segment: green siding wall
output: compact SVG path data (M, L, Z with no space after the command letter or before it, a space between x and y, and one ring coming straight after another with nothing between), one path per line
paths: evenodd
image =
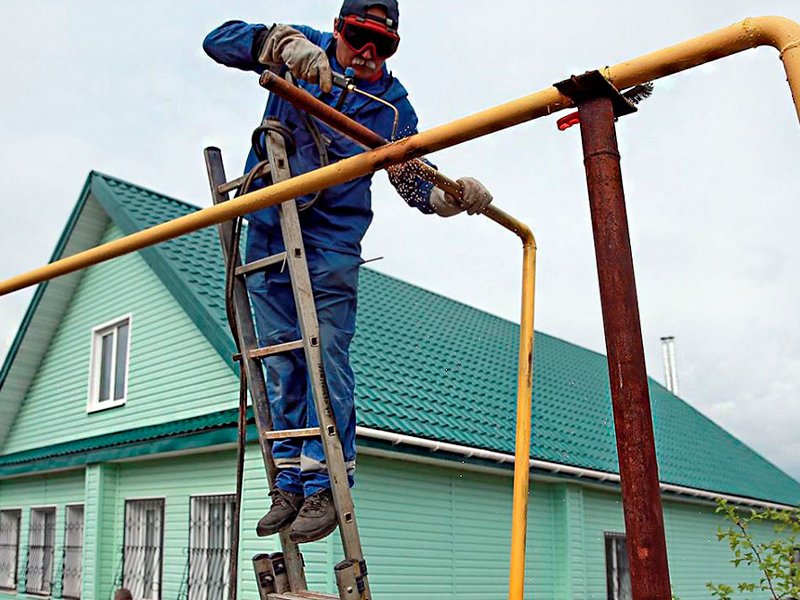
M583 505L584 546L582 556L585 568L585 598L603 599L607 597L606 568L604 532L625 532L620 495L588 489L580 489Z
M114 585L113 578L115 571L114 566L118 556L115 545L116 522L121 516L117 509L119 466L114 464L99 464L87 466L85 487L86 507L85 516L84 553L82 598L109 598Z
M410 597L454 600L507 599L511 523L512 481L510 476L491 475L455 468L444 468L382 458L362 457L359 461L359 480L355 490L355 499L375 597L390 600L399 600ZM551 597L553 591L554 577L551 485L536 482L529 508L527 596Z
M552 523L554 531L553 550L556 559L554 576L555 580L554 598L561 599L582 598L586 597L586 561L585 550L586 546L583 495L582 488L572 484L560 483L553 486L554 517Z
M29 528L31 507L53 506L56 510L53 585L56 597L60 597L61 583L65 517L65 505L70 504L79 504L84 502L84 474L82 470L56 474L45 477L32 477L0 481L0 509L15 508L21 509L20 539L20 548L18 564L18 594L0 592L0 599L23 598L35 597L23 593L29 540Z
M133 254L90 268L85 274L42 362L2 451L6 454L95 435L172 421L236 406L238 387L235 375L212 347L166 288L138 254ZM91 414L86 413L91 333L93 327L132 312L128 402L125 406ZM109 225L101 242L106 242L122 236L116 225ZM42 415L58 413L57 427L43 427Z
M664 502L665 526L673 588L676 595L682 600L708 600L710 593L705 586L706 582L725 583L734 587L737 581L758 581L760 576L757 570L742 565L735 570L730 563L732 554L726 541L718 541L716 535L719 526L723 525L722 517L714 512L714 507L674 502ZM775 537L774 530L769 524L759 524L750 531L757 541L765 541Z
M367 456L361 456L355 496L375 596L387 600L416 598L458 600L500 600L506 598L511 506L511 478ZM163 599L175 599L186 589L190 496L233 492L235 455L229 450L177 458L88 467L85 487L87 498L87 558L84 570L84 596L107 600L119 581L124 537L124 500L135 498L165 498ZM250 559L255 553L277 550L276 539L258 539L254 534L255 524L268 507L264 470L256 447L248 446L242 528L243 536L240 560L240 598L258 600ZM530 515L528 580L532 583L528 595L550 596L554 588L553 507L550 484L536 483ZM303 547L310 588L334 591L332 567L341 557L338 535ZM104 511L92 517L88 509L98 506L102 497ZM96 557L88 558L88 547L96 548Z
M506 600L511 512L511 477L460 469L361 454L354 496L374 593L380 600L423 598L430 600ZM54 582L60 586L65 504L85 502L86 513L84 545L83 598L109 600L121 577L125 500L162 497L165 501L163 600L185 598L188 573L190 500L193 495L233 493L235 453L230 450L116 464L92 465L81 471L0 481L0 508L22 508L19 580L23 582L31 506L54 505L57 510ZM619 492L584 487L572 482L550 483L534 479L530 504L526 598L605 599L606 595L604 532L624 530ZM749 576L744 568L733 569L727 544L716 541L716 529L722 522L711 506L665 499L664 511L672 581L675 593L682 600L709 600L706 581L733 583ZM258 600L250 559L255 553L278 550L276 538L260 539L254 535L255 524L269 506L264 472L257 446L250 445L246 456L240 565L240 599ZM332 567L342 556L337 535L303 547L310 589L334 591ZM0 599L27 597L23 594L0 593ZM765 537L772 531L767 526L759 532Z
M235 489L235 458L232 452L199 454L194 456L156 461L133 462L120 465L118 491L116 499L117 518L115 524L113 548L114 560L114 581L119 582L122 571L122 549L124 542L124 523L125 499L164 498L164 541L162 587L162 599L178 598L188 575L190 500L191 495L219 494L232 493Z
M674 594L682 600L709 600L710 594L705 585L708 581L731 584L742 580L758 581L758 573L741 565L737 570L729 563L732 556L727 544L716 539L717 528L723 524L722 517L714 512L714 506L666 500L663 504L671 582ZM587 571L586 586L587 598L605 599L606 593L604 531L625 532L621 499L618 494L587 489L583 492L585 509L586 546L584 554ZM753 534L764 539L772 534L772 528L767 525L754 530Z

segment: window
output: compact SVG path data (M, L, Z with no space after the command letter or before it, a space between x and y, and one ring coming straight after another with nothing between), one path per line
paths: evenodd
M143 500L127 501L125 507L125 527L123 553L123 586L131 591L134 600L159 600L161 596L161 580L163 535L164 500Z
M629 562L625 535L617 533L605 533L605 540L607 584L607 600L632 600Z
M129 315L95 328L92 333L92 349L90 374L88 411L91 412L123 405L126 401L130 338L131 316Z
M191 503L189 568L189 600L224 600L228 598L230 583L229 565L231 556L231 543L235 512L235 495L218 495L194 497Z
M52 586L55 533L55 519L56 513L55 508L33 508L31 514L29 536L29 545L26 572L26 592L31 594L50 595Z
M21 510L1 510L0 515L0 589L9 590L15 590L17 585L17 576Z
M84 524L84 507L80 505L66 507L66 515L64 539L62 582L62 597L66 599L79 599L81 594L82 574L82 559Z

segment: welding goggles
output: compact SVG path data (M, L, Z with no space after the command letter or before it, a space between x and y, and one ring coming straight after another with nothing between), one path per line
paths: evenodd
M354 15L339 17L337 29L340 34L341 38L349 49L358 54L363 53L367 48L371 48L373 54L376 58L385 59L393 55L397 50L400 39L396 31L388 28L384 20L377 17L373 19L371 14L365 17Z

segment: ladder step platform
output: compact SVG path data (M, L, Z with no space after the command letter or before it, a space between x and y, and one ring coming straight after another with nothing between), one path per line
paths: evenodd
M340 596L311 592L294 592L292 593L272 593L268 595L268 600L340 600Z
M222 183L216 187L216 192L220 195L225 195L232 191L237 190L244 184L247 178L247 174L235 179ZM264 177L270 174L270 169L266 167L260 172L259 177Z
M261 436L263 440L274 440L294 438L298 438L317 437L321 435L321 430L318 426L313 428L287 430L280 430L263 432Z
M290 342L249 350L247 354L249 358L257 360L269 356L304 348L304 340L297 340ZM232 355L232 360L239 362L242 358L242 353L236 353ZM312 336L310 345L314 346L318 345L317 338Z
M255 349L248 351L249 358L257 359L285 352L301 349L305 346L303 339L294 341ZM312 345L317 345L312 342Z
M244 275L262 270L279 263L284 263L287 256L286 252L282 252L262 259L260 259L236 268L234 273L238 276Z

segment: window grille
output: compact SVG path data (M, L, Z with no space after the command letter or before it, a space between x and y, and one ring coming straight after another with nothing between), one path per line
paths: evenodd
M617 533L605 533L605 539L607 586L607 600L632 600L632 594L630 578L630 569L625 535Z
M126 316L111 323L96 327L92 333L92 351L89 402L89 411L100 410L124 404L127 396L127 381L129 350L130 324L131 316Z
M28 556L27 560L25 592L33 594L50 595L52 588L52 581L54 557L55 533L55 519L56 513L55 508L31 509Z
M231 543L235 514L235 495L216 495L193 497L191 505L188 596L189 600L224 600L228 598L230 587L230 576L229 567L231 556Z
M127 501L125 507L125 529L123 553L123 571L122 586L130 590L134 600L161 600L161 587L163 544L164 500L157 500L143 500Z
M0 589L7 590L15 590L17 585L17 579L21 510L2 510L0 514Z
M64 539L64 545L62 579L62 598L76 600L81 597L83 537L84 533L84 506L67 506Z

